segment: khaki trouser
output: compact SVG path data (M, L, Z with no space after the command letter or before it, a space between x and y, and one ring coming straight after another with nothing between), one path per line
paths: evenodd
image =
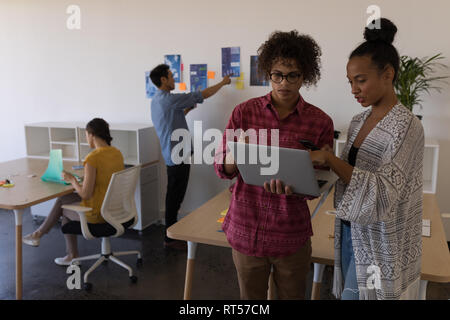
M311 240L309 239L306 244L295 253L289 256L281 257L257 257L245 255L233 249L232 252L233 259L237 272L240 289L240 293L241 299L248 300L267 300L268 282L272 264L273 266L273 277L279 299L304 299L306 286L306 278L310 268L311 258Z

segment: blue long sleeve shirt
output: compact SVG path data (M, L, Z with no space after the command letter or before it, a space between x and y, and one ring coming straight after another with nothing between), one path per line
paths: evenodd
M184 109L193 106L197 103L202 103L204 99L203 98L201 92L175 94L162 90L158 90L152 99L151 106L151 118L160 142L162 153L167 166L177 165L172 160L171 154L173 148L179 141L171 141L172 132L178 129L184 129L188 130L188 128L184 112Z

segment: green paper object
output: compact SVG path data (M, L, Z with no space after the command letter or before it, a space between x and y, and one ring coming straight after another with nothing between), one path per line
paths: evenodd
M63 169L62 150L60 149L53 149L55 150L50 150L50 156L49 163L47 169L44 174L41 178L42 181L49 182L54 182L62 184L69 185L70 183L64 181L61 176Z

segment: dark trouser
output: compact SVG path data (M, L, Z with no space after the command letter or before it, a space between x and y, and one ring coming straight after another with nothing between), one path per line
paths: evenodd
M188 185L190 169L190 164L179 164L181 165L167 166L167 172L168 180L165 205L166 205L166 209L165 220L166 230L172 225L177 222L178 211L184 198L186 190ZM171 241L172 239L168 238L166 233L165 235L165 241Z
M246 300L267 300L268 283L271 270L271 266L273 266L273 277L277 294L279 299L300 300L304 299L306 287L306 278L310 268L312 248L310 238L306 244L295 253L285 257L263 257L247 256L232 248L232 256L237 272L241 299Z

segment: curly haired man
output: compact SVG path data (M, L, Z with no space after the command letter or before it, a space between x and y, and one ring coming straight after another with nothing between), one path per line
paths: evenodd
M309 210L306 202L307 198L300 195L285 194L285 187L282 182L273 180L263 186L254 186L245 184L231 155L226 149L226 135L224 134L221 147L216 152L215 171L221 179L231 179L237 176L237 180L232 189L233 193L229 209L223 224L223 229L232 248L232 254L238 277L241 299L267 299L268 282L272 265L278 298L283 299L304 299L306 278L310 268L311 258L311 243L312 229ZM332 119L321 110L305 101L299 93L301 86L315 85L320 78L320 48L310 36L301 34L294 30L290 32L274 32L258 51L258 69L271 83L272 91L264 96L251 99L236 106L225 129L242 130L255 129L256 133L263 129L274 129L278 130L279 147L305 149L299 140L310 140L321 149L326 145L332 146L334 129ZM270 133L263 141L272 143ZM257 136L258 143L263 143Z

